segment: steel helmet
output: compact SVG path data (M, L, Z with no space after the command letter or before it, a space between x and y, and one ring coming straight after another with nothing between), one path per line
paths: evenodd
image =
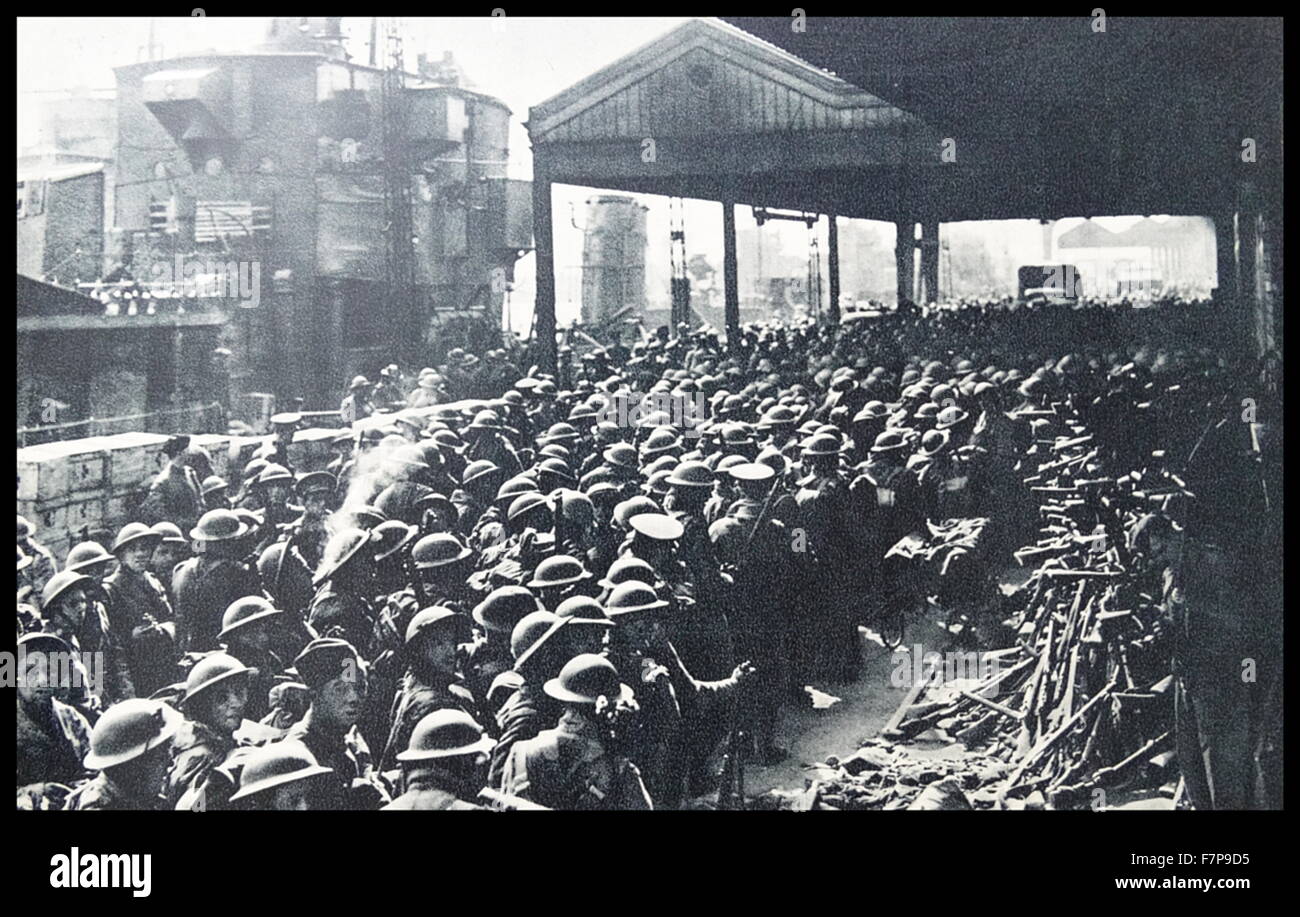
M76 570L66 569L56 574L47 581L42 589L41 600L41 608L48 608L66 592L75 587L85 588L91 586L95 583L94 579Z
M507 520L511 522L527 514L542 508L549 512L551 508L547 498L538 491L522 493L511 502L507 515Z
M205 497L214 492L228 489L228 482L216 474L207 476L201 483L201 494Z
M89 541L77 544L70 550L65 563L65 570L80 571L86 571L115 560L114 556L110 554L97 542Z
M362 554L362 549L370 543L371 533L362 529L346 528L331 538L326 548L325 557L312 580L313 586L318 586L336 575Z
M525 587L512 585L496 588L473 609L472 615L474 620L489 631L511 634L518 623L527 615L541 608L535 596Z
M602 458L609 464L616 466L635 470L638 465L638 458L636 449L629 444L620 442L611 445L603 451Z
M669 486L690 488L711 487L715 481L715 474L707 465L699 461L686 461L676 466L668 480Z
M430 606L421 610L415 615L407 626L404 641L408 645L426 633L446 627L453 627L465 633L469 632L469 622L462 614L444 606Z
M633 580L649 583L655 582L656 576L655 572L649 563L632 555L624 555L613 562L609 568L605 577L599 581L600 585L606 588L612 588L626 581Z
M949 438L949 433L945 430L934 429L926 432L921 439L921 451L927 455L933 455L940 451L948 444Z
M275 542L263 550L257 561L257 567L264 586L274 599L291 608L303 607L312 597L312 573L307 562L296 549L291 548L287 541Z
M567 466L572 456L570 451L564 447L556 443L552 443L544 446L538 450L538 456L544 456L562 460Z
M303 780L322 777L334 773L332 768L320 765L307 747L294 740L283 740L253 750L246 759L240 774L239 790L230 797L231 802L242 799L282 786Z
M902 431L898 429L890 429L879 434L871 448L871 452L887 452L908 447L908 442Z
M937 416L936 430L945 430L959 424L968 418L969 414L960 408L955 406L950 406L942 410Z
M218 635L218 639L227 637L232 633L254 622L285 614L286 613L261 596L247 596L236 600L229 605L222 617L222 628Z
M293 475L284 466L272 463L265 466L257 476L255 483L259 486L275 483L283 483L292 486L294 482Z
M558 555L544 559L537 567L532 580L526 585L531 589L565 586L592 578L592 574L586 570L578 559L568 555Z
M473 554L471 549L463 545L454 535L447 533L435 533L424 537L417 541L412 551L412 560L418 569L433 569L465 560Z
M662 513L661 508L650 498L643 496L635 496L621 502L616 505L613 512L613 517L618 524L626 530L630 527L630 519L635 515L650 513Z
M521 476L517 476L503 483L498 490L495 500L502 508L509 507L517 497L524 493L538 492L538 486L533 479Z
M397 520L389 520L382 523L371 531L371 540L376 562L385 560L395 554L412 541L419 532L419 527Z
M162 543L190 544L181 531L174 523L164 521L156 523L152 526L152 530L160 536Z
M231 510L219 508L207 511L199 520L196 526L189 534L193 540L208 542L227 541L239 538L249 533L252 528Z
M735 466L744 464L748 461L746 457L738 454L730 454L724 456L718 460L715 469L715 473L720 473L726 471Z
M802 452L805 455L819 456L824 455L835 455L841 451L841 441L831 434L823 433L812 437L803 443Z
M112 552L115 554L124 547L137 541L148 540L155 546L162 541L162 536L149 526L139 522L131 522L124 526L119 532L112 545Z
M500 472L500 468L492 462L487 460L477 460L470 463L466 467L462 474L461 481L462 485L467 485L473 481L487 476L496 473Z
M681 445L680 440L673 429L666 427L658 427L651 432L641 447L641 452L643 459L676 449Z
M603 656L592 654L580 654L567 662L558 676L545 682L543 691L550 696L565 703L594 705L602 695L612 701L631 698L631 689L620 683L617 670L611 662Z
M577 482L567 463L560 459L556 458L548 458L540 463L538 467L538 472L552 475L572 484L576 484Z
M407 749L397 754L396 759L401 762L417 762L455 756L483 754L491 750L496 744L470 715L459 709L441 709L429 714L419 721L412 733Z
M237 676L252 677L258 670L246 666L234 657L222 652L214 652L204 657L193 666L186 680L185 694L180 703L187 704L218 683Z
M560 492L560 504L561 514L564 520L580 529L585 530L593 524L595 516L594 504L587 495L579 491L563 488Z
M517 662L557 625L562 624L562 619L550 611L540 610L528 613L516 624L511 633L510 643L512 655Z
M579 434L573 426L566 422L557 422L551 426L545 434L538 437L538 442L543 445L553 442L562 442L575 440L579 438Z
M612 622L602 606L596 599L586 596L573 596L560 603L555 612L558 617L566 619L572 624L586 624L602 626L612 626Z
M124 764L168 743L178 730L183 720L181 714L166 704L150 700L133 698L122 701L109 708L95 724L90 737L91 750L84 762L86 768L99 770Z

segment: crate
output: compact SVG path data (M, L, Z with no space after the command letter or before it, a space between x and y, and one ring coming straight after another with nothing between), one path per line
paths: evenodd
M95 438L101 441L107 453L110 490L112 495L131 490L148 483L164 466L166 460L162 450L170 436L151 433L133 432Z
M105 500L101 495L89 499L78 498L55 501L17 501L18 512L36 523L38 539L48 532L59 531L65 532L78 531L84 527L98 528L104 519Z
M102 523L105 527L115 532L129 522L138 521L135 517L136 511L147 493L147 488L138 490L115 493L105 500Z
M289 459L295 470L300 473L325 469L334 456L332 445L333 440L339 433L340 429L318 428L298 430L288 450Z
M103 451L97 437L44 444L17 450L17 498L28 501L60 501L74 493L94 493L102 490L106 483L107 453Z

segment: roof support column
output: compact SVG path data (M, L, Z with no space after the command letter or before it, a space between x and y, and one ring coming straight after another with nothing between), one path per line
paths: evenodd
M537 348L537 359L544 372L554 373L556 368L556 327L552 213L552 184L549 174L540 161L535 149L533 191L533 230L536 258L534 325Z
M831 212L828 216L829 226L828 237L829 308L828 313L828 319L831 324L838 325L841 319L840 308L840 283L837 215Z
M729 197L722 201L723 210L724 272L724 313L728 350L735 354L740 344L740 323L735 213L736 201Z
M1235 223L1233 211L1220 211L1214 215L1217 276L1217 298L1222 302L1229 305L1235 303L1237 284L1235 242Z
M1247 332L1250 350L1258 354L1261 349L1259 328L1261 319L1257 292L1257 231L1258 211L1249 186L1243 186L1240 191L1237 225L1238 299L1239 313L1244 320L1241 324Z
M939 283L939 223L934 220L922 221L921 260L921 276L924 289L923 299L927 303L940 302Z
M914 263L915 241L915 223L911 221L896 221L896 232L897 299L900 306L904 301L914 301Z

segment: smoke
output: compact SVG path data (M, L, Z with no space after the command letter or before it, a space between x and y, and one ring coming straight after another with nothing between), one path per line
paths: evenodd
M327 520L334 531L353 525L350 514L369 505L387 487L397 482L410 479L410 465L396 459L399 450L412 448L410 441L400 436L390 435L381 440L375 447L357 454L350 477L347 494L338 510Z

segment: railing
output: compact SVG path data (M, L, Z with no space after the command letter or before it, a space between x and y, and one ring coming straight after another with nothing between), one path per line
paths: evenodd
M156 411L108 418L92 418L45 426L19 428L16 432L17 447L80 438L129 432L180 433L225 433L227 426L226 414L220 403Z

